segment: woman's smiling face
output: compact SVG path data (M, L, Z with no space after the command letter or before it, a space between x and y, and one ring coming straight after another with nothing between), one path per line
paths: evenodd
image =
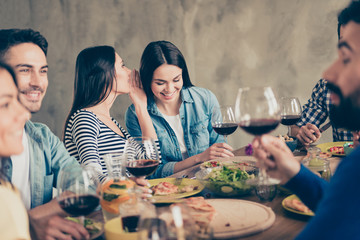
M156 69L153 74L153 78L151 84L151 89L154 95L156 102L167 103L171 103L179 100L180 96L180 92L183 86L182 69L174 65L164 64Z
M18 90L14 83L12 77L6 69L0 68L0 85L2 86L0 89L0 150L0 156L8 156L16 154L20 154L23 150L22 141L22 136L25 123L30 117L29 111L19 102L18 97Z

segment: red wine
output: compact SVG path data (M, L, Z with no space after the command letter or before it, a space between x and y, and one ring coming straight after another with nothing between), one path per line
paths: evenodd
M281 118L281 124L288 126L293 125L299 121L301 117L301 115L283 115Z
M246 124L240 123L239 125L243 130L250 134L257 135L265 134L270 132L275 129L278 125L280 121L275 119L258 119L254 120L251 120L250 123L245 125Z
M97 196L93 195L82 195L78 196L71 196L61 200L59 203L60 207L66 212L72 215L73 216L84 216L90 214L99 204L99 199Z
M146 176L150 175L155 171L159 164L159 161L148 159L141 159L139 160L131 161L127 163L126 169L133 175L136 177Z
M213 125L213 128L215 132L221 135L229 135L233 133L237 129L238 125L235 123L219 123L221 124L217 124Z
M139 215L135 215L131 216L126 216L121 218L122 220L123 229L128 231L129 232L136 232L137 230L138 223L139 219Z

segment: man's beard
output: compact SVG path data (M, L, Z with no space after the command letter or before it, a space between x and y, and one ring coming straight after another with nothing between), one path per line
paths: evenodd
M338 128L345 128L351 131L356 131L360 130L360 108L359 104L360 94L360 89L357 90L349 96L345 98L344 97L340 90L337 86L333 84L328 82L327 86L331 91L339 96L340 100L340 105L330 105L330 119L333 125Z

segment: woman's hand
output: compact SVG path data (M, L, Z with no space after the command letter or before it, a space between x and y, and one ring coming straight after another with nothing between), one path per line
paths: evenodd
M300 171L300 164L294 157L292 153L285 143L285 142L278 138L267 135L263 135L263 136L255 138L252 144L254 151L254 156L260 161L259 165L265 167L266 170L269 176L280 180L282 184L286 183Z
M304 145L308 145L315 142L320 139L321 135L320 130L314 125L310 123L305 124L307 125L301 127L296 136L298 140L300 140Z
M143 177L131 177L130 179L134 181L138 186L138 187L142 192L142 198L148 198L152 197L152 191L153 190L149 189L150 185L148 181Z
M201 152L200 162L204 162L210 160L218 158L231 157L232 157L235 155L232 153L233 149L231 146L226 143L216 143L214 144L202 153Z
M130 80L130 89L129 96L131 100L135 106L136 109L138 107L146 109L147 107L147 97L142 87L138 71L134 69L133 71L132 69Z

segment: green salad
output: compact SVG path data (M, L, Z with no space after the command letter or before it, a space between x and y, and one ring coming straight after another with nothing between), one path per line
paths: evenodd
M243 170L236 168L232 168L225 166L219 168L214 168L208 175L204 177L204 180L208 180L206 186L209 189L213 192L219 195L226 196L238 196L242 195L247 194L251 191L253 187L247 184L246 185L246 180L255 178L255 175L253 173L251 174Z

